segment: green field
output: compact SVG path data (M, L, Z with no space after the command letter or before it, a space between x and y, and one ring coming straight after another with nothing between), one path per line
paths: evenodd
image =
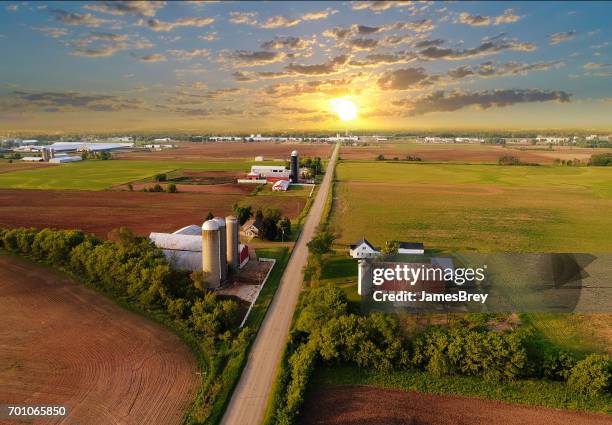
M612 185L612 169L589 167L567 167L537 166L507 167L490 165L417 164L382 162L343 161L337 166L336 200L331 224L340 232L340 243L348 244L364 236L377 246L393 239L424 242L426 248L445 250L524 252L608 252L612 250Z
M61 189L102 190L117 185L144 179L158 173L166 173L178 169L221 171L248 171L252 163L236 161L197 161L183 162L113 160L109 161L86 161L36 169L26 170L0 174L0 188L33 189Z

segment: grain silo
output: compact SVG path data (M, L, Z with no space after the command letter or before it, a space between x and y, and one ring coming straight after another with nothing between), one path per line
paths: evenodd
M290 171L290 177L291 183L298 183L299 169L299 158L298 153L295 149L291 154Z
M358 294L362 296L369 295L372 291L372 265L368 261L364 259L360 259L358 262Z
M221 274L219 257L220 247L220 235L218 223L214 219L203 222L202 229L202 269L204 273L204 278L209 284L209 288L218 288L221 283Z
M227 248L227 262L230 267L233 271L238 271L239 267L239 230L238 221L235 216L227 216L225 219L226 224L227 240L226 238Z
M219 260L220 274L221 282L225 282L227 279L228 266L227 261L227 245L226 226L225 219L216 216L213 220L217 222L219 229Z

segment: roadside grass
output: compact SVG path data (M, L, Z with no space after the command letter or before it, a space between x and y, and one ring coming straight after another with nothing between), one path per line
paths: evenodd
M488 382L479 377L465 376L447 376L437 377L429 373L415 370L395 370L388 372L372 371L344 365L317 366L309 388L320 388L325 386L344 385L367 385L381 388L432 393L437 394L449 394L521 404L575 410L608 413L612 413L612 395L606 394L594 397L582 396L568 389L566 383L531 379L523 379L505 382Z
M107 161L85 161L0 174L0 188L35 189L57 189L102 190L118 185L145 179L159 173L168 173L178 169L183 169L203 171L247 171L253 162L227 161L164 161L111 160Z

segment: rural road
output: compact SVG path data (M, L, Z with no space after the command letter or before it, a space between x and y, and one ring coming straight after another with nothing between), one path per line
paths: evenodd
M340 146L336 144L323 180L307 218L301 234L295 246L277 291L263 322L250 353L245 367L222 420L221 425L259 425L263 419L268 399L276 376L277 370L286 341L303 282L303 268L306 264L308 253L307 244L312 238L320 221L326 199L332 182L333 172Z

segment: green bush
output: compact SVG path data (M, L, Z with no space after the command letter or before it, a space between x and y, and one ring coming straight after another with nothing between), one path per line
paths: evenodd
M569 373L567 384L570 388L575 391L586 395L593 396L609 391L611 387L612 363L609 356L603 355L591 354L574 366Z
M552 380L560 380L562 381L567 380L572 369L576 364L576 359L571 354L564 350L556 349L546 353L542 361L540 375L545 378Z

